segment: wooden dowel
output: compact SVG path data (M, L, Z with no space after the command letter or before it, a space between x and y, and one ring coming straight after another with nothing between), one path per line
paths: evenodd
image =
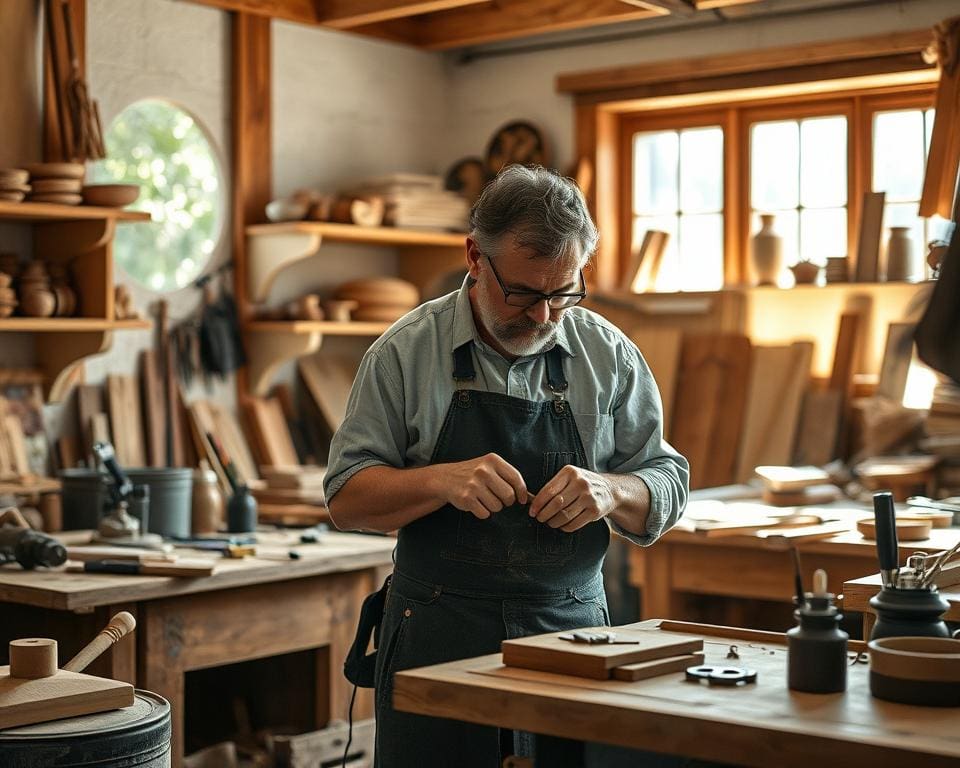
M123 611L113 617L108 625L86 646L63 667L65 671L80 672L84 669L112 645L134 629L137 623L130 613Z

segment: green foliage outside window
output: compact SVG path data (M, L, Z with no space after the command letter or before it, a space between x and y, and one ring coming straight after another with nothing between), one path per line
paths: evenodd
M166 292L185 287L198 277L211 258L222 229L221 195L223 186L214 152L203 131L189 114L171 103L159 100L141 100L127 107L112 122L106 134L107 158L91 166L91 183L133 183L141 185L141 195L131 209L150 212L152 222L122 224L118 229L115 241L115 258L125 273L152 290Z

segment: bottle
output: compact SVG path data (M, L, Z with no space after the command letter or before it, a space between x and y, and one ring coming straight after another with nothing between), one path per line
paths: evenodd
M814 575L814 592L806 594L803 602L794 613L799 625L787 631L788 643L788 685L791 690L813 693L836 693L846 690L847 670L847 648L848 634L838 627L841 617L834 603L834 595L827 592L827 580L825 571L818 569Z
M257 520L257 504L247 485L240 485L231 497L227 505L227 530L231 533L247 533L255 531Z
M775 215L770 214L761 214L761 228L752 238L752 253L754 269L758 285L778 285L780 276L784 269L783 240L774 230Z
M201 467L193 472L193 478L191 508L191 529L193 534L209 534L218 532L222 528L224 520L224 499L218 485L216 475L210 468L206 460L201 460Z

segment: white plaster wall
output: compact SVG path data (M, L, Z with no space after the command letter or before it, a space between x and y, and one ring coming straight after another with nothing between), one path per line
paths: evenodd
M445 166L467 155L484 155L487 141L501 123L524 117L539 125L554 148L554 165L567 171L574 163L572 97L555 92L555 78L557 74L648 62L870 35L890 31L923 28L960 12L958 0L904 0L899 3L879 3L874 7L840 10L786 18L746 20L712 28L671 32L630 40L566 47L552 50L482 58L464 65L449 61L447 144Z

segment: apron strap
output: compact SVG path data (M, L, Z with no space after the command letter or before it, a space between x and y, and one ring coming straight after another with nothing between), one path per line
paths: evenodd
M568 387L568 383L563 370L563 354L560 346L555 346L546 353L547 380L548 386L553 393L556 401L563 401L565 393Z
M475 368L473 363L472 354L473 344L471 340L454 349L454 368L453 377L458 383L475 380L476 376Z

